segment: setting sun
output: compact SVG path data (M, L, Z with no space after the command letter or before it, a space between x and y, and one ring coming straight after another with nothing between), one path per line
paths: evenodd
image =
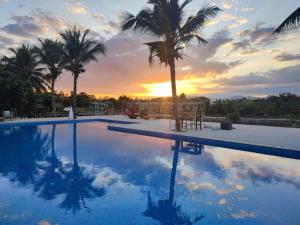
M184 94L191 95L199 93L199 85L201 84L202 87L208 87L209 85L209 80L203 78L187 77L189 78L185 78L182 80L177 80L176 84L177 88L177 94L186 93ZM142 87L145 88L145 93L143 94L144 96L165 97L170 96L172 95L171 88L171 82L162 82L160 83L142 84Z

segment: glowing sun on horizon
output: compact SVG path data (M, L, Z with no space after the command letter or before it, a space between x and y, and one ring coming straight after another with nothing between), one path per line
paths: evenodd
M159 83L143 84L142 83L142 87L145 88L145 96L162 97L167 97L172 95L171 86L171 82L163 82ZM176 82L177 86L177 94L185 93L186 94L196 94L198 90L198 86L195 82L195 79L187 79L183 80L179 80Z

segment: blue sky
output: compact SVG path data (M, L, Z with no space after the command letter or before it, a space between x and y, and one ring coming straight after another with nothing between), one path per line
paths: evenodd
M300 62L299 31L294 31L275 36L271 35L272 31L292 12L300 5L298 0L288 0L284 1L274 0L226 0L206 1L194 0L186 9L186 15L194 14L203 4L215 4L224 10L202 30L202 36L208 40L208 45L202 46L196 44L185 52L187 56L184 60L177 63L177 76L179 92L190 94L205 95L209 97L227 97L239 95L264 96L284 92L291 92L300 94ZM62 0L41 1L35 0L0 0L0 55L9 54L8 47L15 47L21 43L36 44L37 37L46 37L57 38L59 32L71 26L75 25L92 30L91 37L103 42L107 46L108 52L107 57L99 57L99 62L89 65L86 73L79 78L79 90L99 95L117 95L126 94L144 96L170 95L169 73L168 69L158 65L150 68L147 63L148 51L142 44L146 40L144 36L130 32L121 33L119 28L120 17L125 10L135 14L146 4L146 0L112 0L108 1L100 0L84 0L80 1ZM70 74L64 73L57 85L58 90L68 91L72 90L72 78Z

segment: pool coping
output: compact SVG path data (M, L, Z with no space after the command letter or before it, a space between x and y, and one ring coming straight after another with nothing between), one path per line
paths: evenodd
M108 130L113 131L147 136L172 140L177 140L189 142L197 142L204 145L209 145L211 146L228 148L236 150L258 153L283 157L295 159L300 159L300 151L296 149L278 147L247 143L243 143L241 142L207 138L191 136L161 131L157 131L145 130L133 128L114 125L109 125L112 124L128 125L133 124L141 124L137 121L133 122L129 121L113 119L105 118L101 118L92 118L70 119L56 119L50 118L47 120L45 119L37 121L14 121L4 122L0 123L0 128L5 128L9 127L22 126L47 125L58 124L86 123L93 122L100 122L109 123L107 127Z
M142 130L131 128L114 126L108 125L108 130L113 131L133 134L166 139L173 140L177 140L187 142L193 142L201 144L210 146L228 148L241 151L257 153L263 154L294 159L300 159L300 151L295 149L284 148L269 146L253 144L236 142L216 139L212 139L183 135L172 133L153 131Z
M19 121L13 122L15 121L4 122L0 123L0 128L4 128L18 126L26 126L43 125L62 124L82 123L97 122L102 122L116 124L136 124L139 122L133 122L117 120L107 119L96 118L93 118L89 119L68 119L54 120L50 120L30 121Z

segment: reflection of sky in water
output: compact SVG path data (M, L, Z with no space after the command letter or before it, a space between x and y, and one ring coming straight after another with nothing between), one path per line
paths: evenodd
M179 151L178 160L175 153L189 145L167 140L106 131L106 124L98 123L77 124L75 131L73 125L44 126L0 129L0 224L167 224L281 224L297 224L300 220L300 170L299 161L220 148L205 146L201 154L192 155ZM173 200L172 189L175 193Z

